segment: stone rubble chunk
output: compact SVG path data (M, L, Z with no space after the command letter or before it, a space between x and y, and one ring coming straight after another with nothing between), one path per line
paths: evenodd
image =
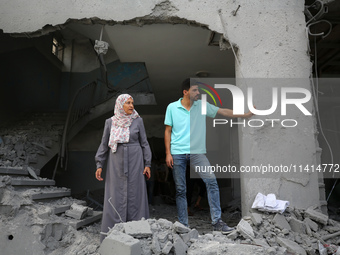
M232 240L234 240L238 237L239 233L236 229L234 230L226 236L228 237L228 238Z
M151 247L151 251L152 250L154 254L159 254L161 253L161 249L160 244L157 237L155 236L153 236Z
M183 234L181 234L182 240L183 238L184 243L188 243L191 239L198 239L199 234L197 230L196 229L192 229L191 231L190 229L190 232Z
M165 231L163 232L158 233L157 238L158 236L158 240L162 243L166 243L168 241L168 237L169 233Z
M158 218L158 222L160 226L167 229L171 229L173 224L173 223L165 219L160 218L159 220Z
M266 249L266 254L269 255L276 255L277 253L275 248L274 247L270 247Z
M305 218L304 221L306 225L310 227L310 229L314 231L315 232L317 232L319 227L318 228L318 224L314 222L314 221L309 218Z
M173 240L174 254L177 255L181 255L186 254L186 252L188 248L187 246L182 239L178 234L174 234L173 236Z
M173 224L173 229L178 233L188 233L190 230L190 228L189 228L177 221Z
M284 216L280 214L276 214L273 219L273 223L282 230L285 229L286 229L290 231L291 229L291 228L288 222L285 217L286 216Z
M132 237L139 238L147 237L152 236L152 232L150 226L150 225L147 220L142 220L138 221L133 221L124 223L124 225L125 233L132 236Z
M88 209L88 207L76 204L77 203L73 203L70 208L70 210L67 210L65 213L65 215L73 218L79 220L84 219L86 217Z
M306 251L300 246L295 242L288 239L277 237L276 239L277 243L279 243L282 247L286 248L288 252L290 252L294 254L303 255L307 255Z
M276 255L286 255L287 253L287 249L284 247L279 247L278 246Z
M253 239L255 236L252 228L250 224L246 221L242 219L241 220L238 224L237 227L238 232L243 236L246 238L248 238Z
M328 220L328 216L323 214L323 213L317 211L310 208L308 208L305 212L305 217L309 217L311 219L324 225L327 225Z
M110 255L114 254L125 255L141 255L142 250L141 247L140 241L128 235L118 231L114 230L113 230L103 241L98 251L101 255Z
M171 241L168 241L165 245L162 250L162 254L169 254L170 250L172 249L173 245Z
M251 213L251 219L253 223L255 226L259 226L262 222L263 221L262 219L262 215L258 213Z
M291 218L289 222L290 228L291 226L292 231L303 234L306 234L306 226L304 222L294 218Z

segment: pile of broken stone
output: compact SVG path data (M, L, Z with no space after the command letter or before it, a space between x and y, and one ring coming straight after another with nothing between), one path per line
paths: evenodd
M53 125L41 121L29 122L22 121L18 125L10 127L0 127L0 167L21 167L37 163L38 157L40 155L44 156L48 150L52 147L53 143L58 142L62 133L63 127L59 125Z
M173 223L165 219L151 219L117 224L108 232L106 237L100 247L99 252L102 255L111 254L110 252L114 251L121 255L128 254L142 254L146 255L157 254L193 254L197 255L216 254L295 254L340 254L340 250L338 246L340 242L340 223L330 219L315 208L309 208L305 210L288 207L283 214L275 214L266 212L254 211L249 216L243 217L235 228L235 230L227 235L215 231L200 236L197 230L188 228L178 222Z

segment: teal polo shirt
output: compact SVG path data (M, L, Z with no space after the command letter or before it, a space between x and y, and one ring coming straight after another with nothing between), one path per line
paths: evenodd
M170 150L172 155L181 154L202 154L206 153L206 116L214 118L219 108L207 102L207 114L202 116L201 111L201 100L194 101L193 105L191 107L190 111L186 110L181 103L182 97L177 101L169 104L166 111L165 119L164 124L172 127Z

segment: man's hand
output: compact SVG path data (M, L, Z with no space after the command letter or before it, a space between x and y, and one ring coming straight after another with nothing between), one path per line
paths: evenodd
M165 127L164 139L165 145L166 158L165 161L168 167L172 169L173 167L173 159L171 153L170 146L171 148L171 137L172 127L167 125Z
M100 181L104 181L103 180L102 176L101 178L102 168L98 168L95 173L96 179Z
M171 154L167 154L166 157L166 163L168 167L172 169L173 167L173 158Z
M249 112L244 115L244 118L249 118L253 116L254 114L253 113L249 111Z
M151 172L150 167L145 167L143 173L143 175L146 175L147 179L148 180L149 180L151 176Z

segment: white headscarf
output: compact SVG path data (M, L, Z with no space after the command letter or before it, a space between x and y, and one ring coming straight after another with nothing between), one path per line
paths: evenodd
M112 118L111 116L112 122L112 124L110 134L109 143L108 145L111 149L112 153L116 152L117 147L117 143L125 143L129 142L130 133L129 128L133 120L140 116L139 115L135 109L132 114L128 115L124 110L123 106L126 101L130 98L134 99L128 94L121 94L116 100L114 112L114 116Z

